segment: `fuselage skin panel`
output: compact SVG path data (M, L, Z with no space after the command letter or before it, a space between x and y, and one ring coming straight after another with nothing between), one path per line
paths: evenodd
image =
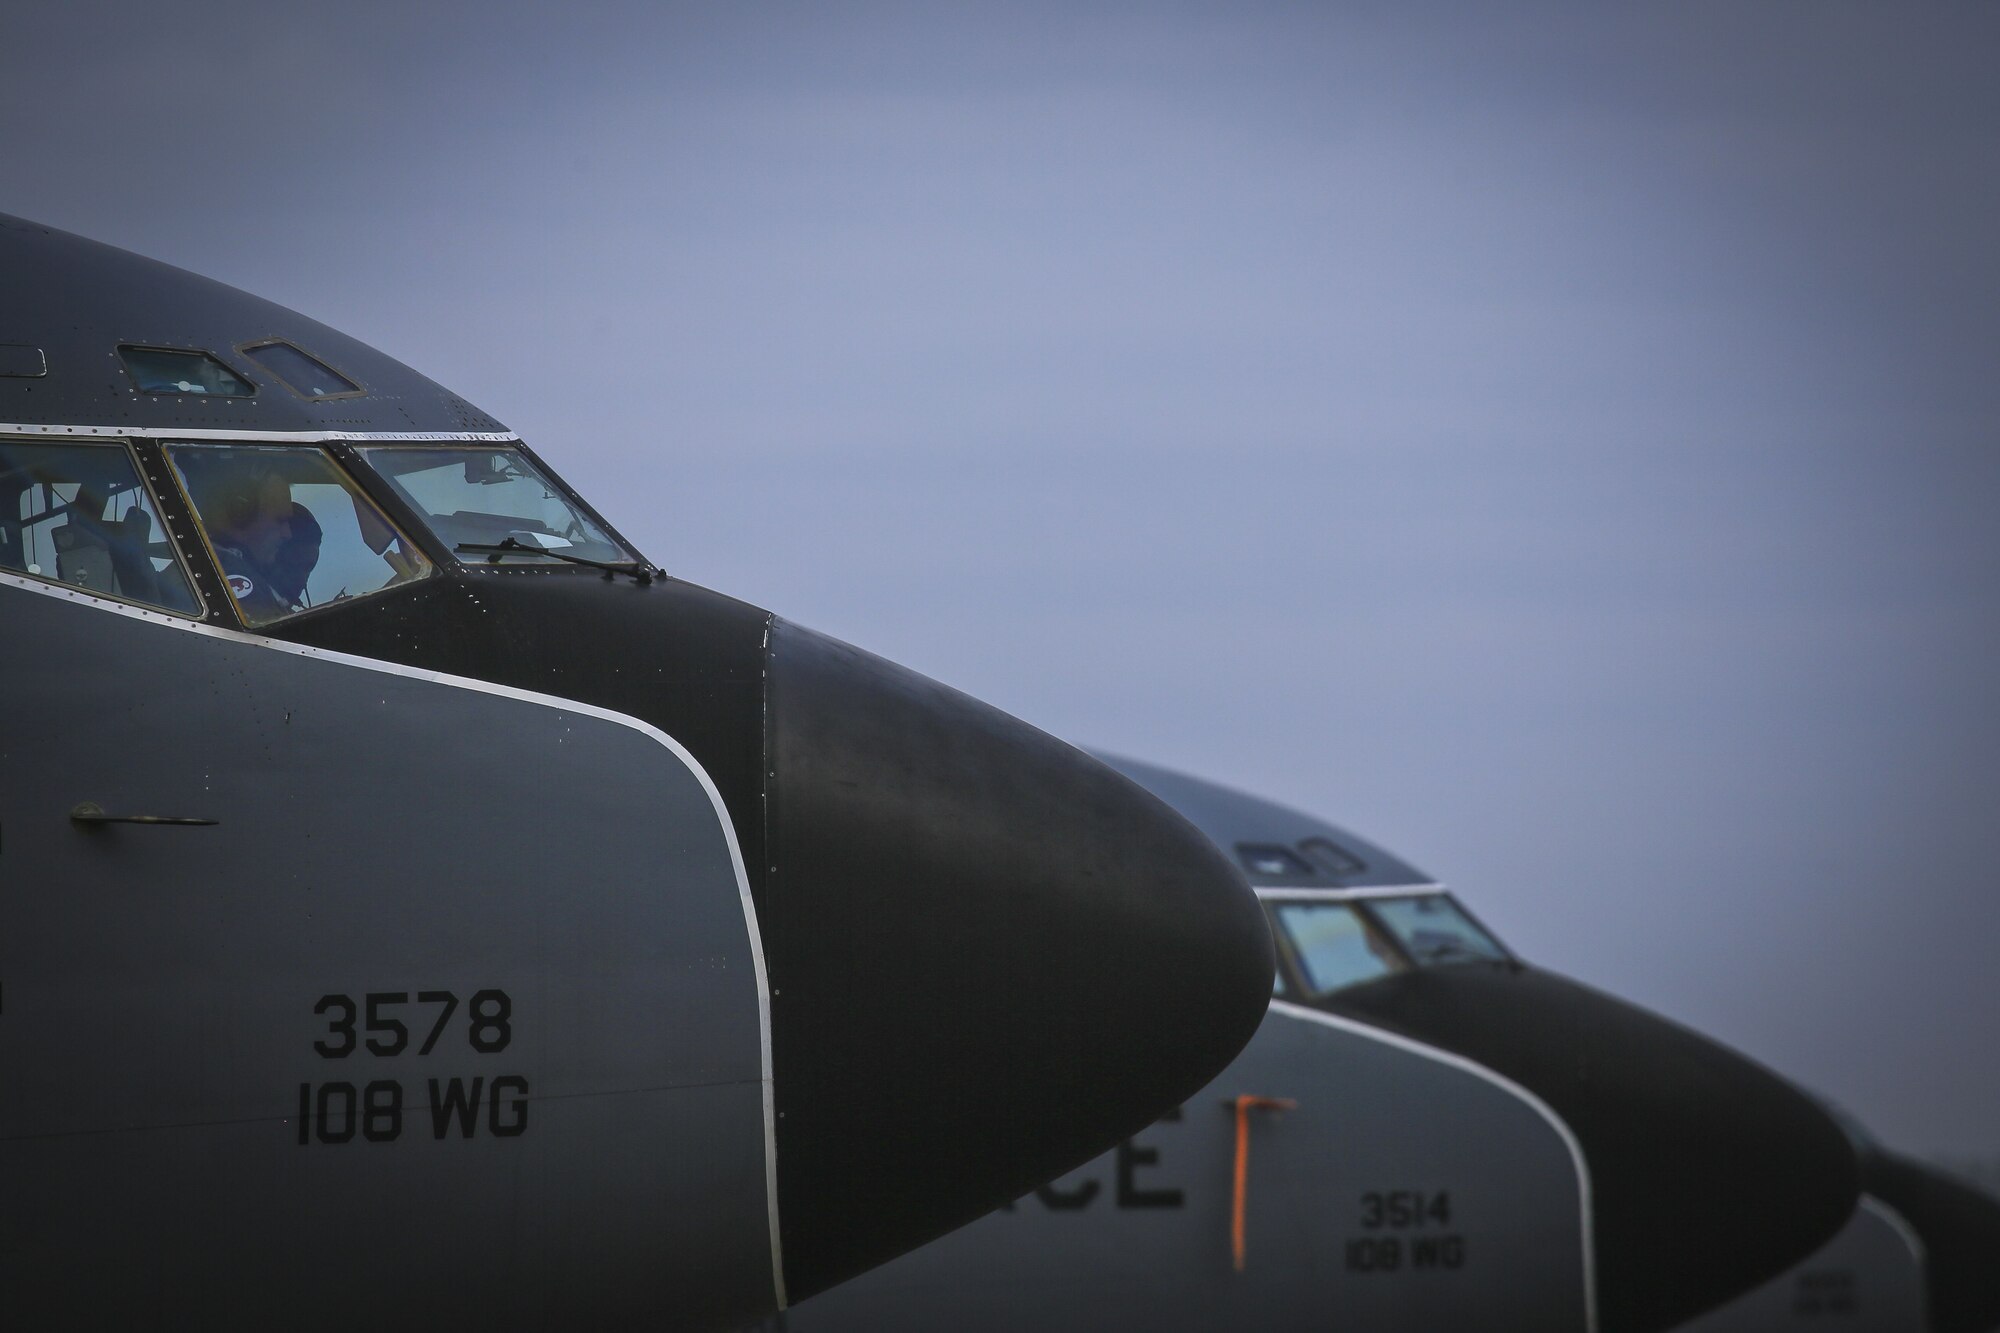
M730 832L697 767L647 730L531 696L189 629L0 584L0 678L9 682L0 804L7 891L0 898L0 1069L0 1168L12 1206L0 1211L0 1285L10 1315L105 1326L154 1322L161 1293L207 1292L217 1308L183 1312L190 1320L300 1327L359 1319L494 1324L619 1321L649 1312L704 1326L755 1314L771 1288L756 965ZM71 826L66 812L85 800L113 813L211 817L214 827ZM683 1226L675 1202L693 1191L711 1203L700 1229Z
M1349 1328L1377 1333L1455 1329L1513 1329L1577 1333L1589 1328L1581 1169L1558 1127L1518 1089L1443 1053L1295 1006L1275 1006L1244 1053L1174 1116L999 1213L794 1308L785 1315L785 1333L854 1333L858 1330L949 1327L972 1333L1098 1329ZM1244 1211L1244 1269L1235 1272L1231 1241L1235 1097L1289 1098L1296 1108L1250 1112Z

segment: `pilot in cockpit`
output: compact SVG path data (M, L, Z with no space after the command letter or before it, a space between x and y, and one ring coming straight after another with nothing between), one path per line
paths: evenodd
M303 503L293 502L288 537L281 543L269 569L271 584L278 596L292 609L302 609L311 604L306 585L319 560L324 532L311 511Z
M306 579L319 556L320 527L308 510L293 501L289 482L276 470L233 461L214 467L197 488L196 502L231 593L247 621L255 625L298 608L303 599Z

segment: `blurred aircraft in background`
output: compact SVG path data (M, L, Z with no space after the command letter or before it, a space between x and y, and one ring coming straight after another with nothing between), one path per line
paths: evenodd
M1847 1130L1860 1158L1863 1195L1852 1218L1834 1239L1792 1269L1742 1297L1686 1326L1686 1333L1768 1333L1772 1330L1850 1330L1854 1333L1989 1333L2000 1326L2000 1200L1949 1172L1889 1150L1845 1112L1831 1112Z
M1601 1330L1616 1333L1669 1329L1786 1271L1839 1233L1857 1207L1857 1162L1847 1136L1821 1106L1766 1070L1689 1030L1519 960L1447 890L1386 851L1326 822L1226 788L1125 759L1108 760L1180 811L1242 865L1269 914L1279 950L1273 1000L1262 1029L1233 1064L1171 1117L999 1213L792 1310L781 1323L791 1333L914 1327L965 1329L1258 1328Z

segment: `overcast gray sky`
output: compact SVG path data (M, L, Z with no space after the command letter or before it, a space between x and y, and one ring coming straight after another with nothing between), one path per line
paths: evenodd
M1843 1102L1905 1149L2000 1157L2000 912L1992 885L2000 768L2000 77L2000 3L1342 4L612 4L34 6L11 14L0 57L5 209L178 263L296 307L398 354L516 427L660 564L953 682L1065 737L1218 778L1349 824L1450 881L1525 954L1710 1031Z

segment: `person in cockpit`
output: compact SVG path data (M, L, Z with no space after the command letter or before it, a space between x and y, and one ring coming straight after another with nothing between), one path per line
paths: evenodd
M281 543L269 569L271 587L290 609L303 609L311 603L306 590L308 581L319 560L324 532L309 508L296 501L292 503L288 537Z
M290 483L276 469L232 463L218 465L198 489L196 502L230 591L247 621L254 624L277 617L295 608L303 594L305 578L318 557L319 525L292 499ZM312 541L293 544L309 523Z

